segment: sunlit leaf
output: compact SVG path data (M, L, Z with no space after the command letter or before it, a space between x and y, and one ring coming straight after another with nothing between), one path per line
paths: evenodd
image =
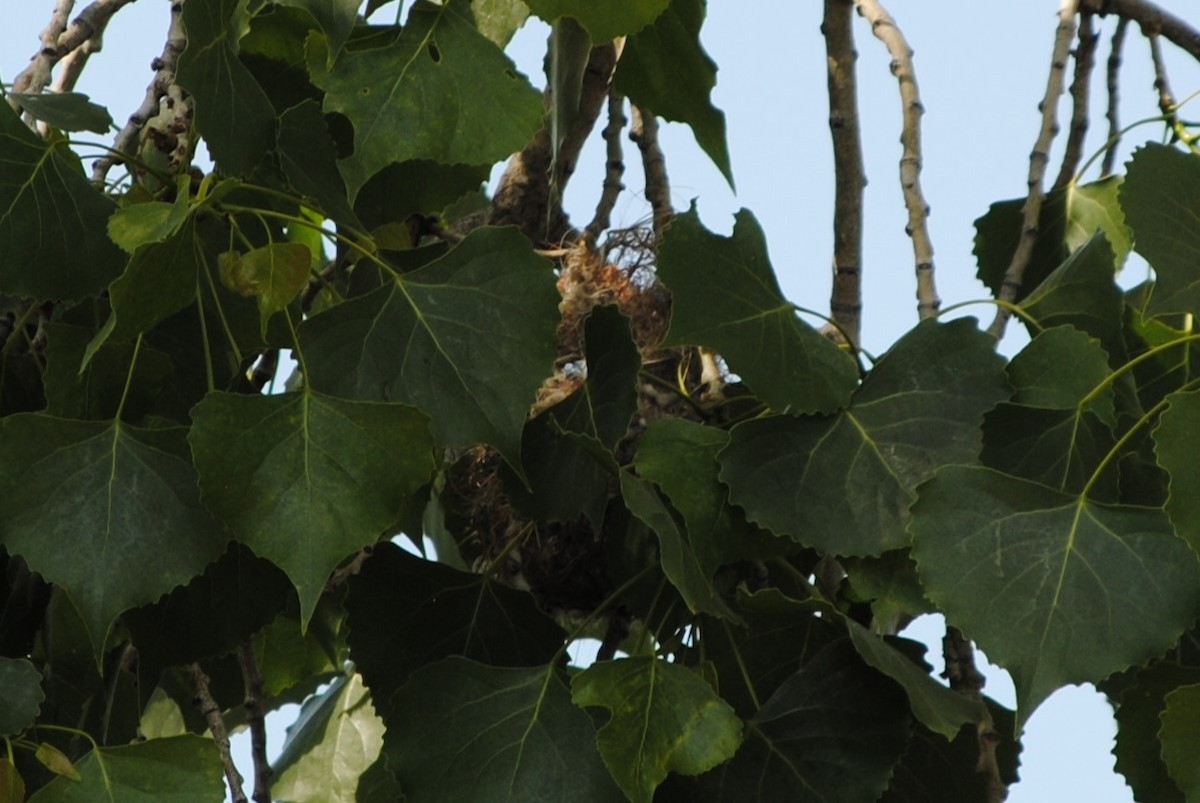
M571 703L570 693L553 671L545 667L523 669L490 667L455 656L423 667L380 709L387 727L384 751L408 802L453 800L462 803L605 803L623 799L606 770L596 749L596 735L589 717Z
M190 437L206 506L227 523L240 541L287 572L300 594L302 622L307 623L332 569L356 549L376 541L386 528L395 523L404 504L433 473L432 445L424 415L405 405L348 401L310 392L269 396L211 394L193 410L194 423Z
M223 800L226 792L221 759L212 739L187 735L112 747L102 747L92 750L75 764L80 780L60 776L42 788L30 799L30 803L123 803L127 801L155 800L182 803L212 803Z
M0 249L0 292L17 296L56 299L78 299L97 293L120 273L125 263L125 256L106 234L106 223L116 205L87 181L78 161L63 139L43 140L29 129L5 102L0 110Z
M977 329L973 318L942 324L927 320L910 331L880 359L853 398L849 409L833 417L803 417L777 416L752 420L733 428L729 446L721 454L721 478L729 485L731 500L744 508L750 520L808 546L839 555L874 555L909 544L906 528L916 486L942 464L974 462L981 444L979 427L984 413L1010 392L993 340Z
M259 307L262 336L266 339L268 323L272 315L287 308L308 282L313 256L305 244L293 242L285 242L254 249L248 252L229 251L221 254L219 260L220 277L225 285L241 295L255 298Z
M9 736L19 733L33 724L44 696L41 687L41 675L29 660L22 658L17 659L0 656L0 698L0 736Z
M738 212L732 237L726 238L705 230L694 207L690 212L676 217L659 250L658 274L671 291L673 300L671 326L663 345L702 345L718 351L756 394L775 409L801 413L832 412L846 405L858 381L854 361L831 341L799 319L791 305L783 296L769 262L763 231L749 210Z
M1200 613L1200 570L1195 553L1179 538L1163 512L1149 508L1103 504L984 468L947 466L921 487L913 513L914 554L929 597L947 613L947 619L975 639L991 659L1011 671L1016 688L1019 720L1023 723L1043 700L1057 688L1070 683L1095 682L1125 667L1145 661L1169 648Z
M142 429L115 422L83 422L22 413L0 420L0 497L5 500L5 516L0 519L0 541L11 553L23 556L31 568L67 591L87 625L95 654L100 655L112 622L124 611L152 601L198 574L222 552L226 537L202 507L182 428L156 430ZM130 571L131 566L153 566L153 571Z
M635 33L655 20L669 5L672 0L613 0L603 3L593 3L586 0L525 0L535 15L548 22L552 22L563 16L573 17L583 25L597 44L609 41L617 37Z
M669 772L698 776L732 757L742 742L742 724L730 706L720 698L701 676L693 670L652 657L597 662L572 680L573 699L577 705L604 707L612 716L598 734L599 749L610 772L630 800L648 803Z
M26 792L25 784L16 767L8 758L0 758L0 803L24 803Z
M445 257L306 321L299 331L313 387L342 397L406 402L428 413L439 444L466 446L485 441L496 446L512 466L520 466L520 438L528 411L544 378L552 372L559 299L548 262L532 253L528 241L512 228L483 228L475 231Z
M324 111L344 114L355 128L354 153L339 163L352 198L373 174L390 163L414 159L427 159L448 164L491 164L521 149L541 125L544 109L540 96L498 47L475 29L467 2L455 0L442 5L421 1L414 6L398 39L388 46L345 53L331 70L326 67L325 49L317 38L310 36L308 55L312 81L325 92ZM430 115L431 103L436 103L437 115Z
M515 34L525 23L530 13L529 8L523 0L473 0L472 8L478 30L489 39L502 48L506 46Z

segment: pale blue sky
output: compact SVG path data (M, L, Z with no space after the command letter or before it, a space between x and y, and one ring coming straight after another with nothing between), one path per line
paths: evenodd
M727 233L737 208L751 208L765 229L773 262L788 296L803 307L827 309L832 238L832 169L819 2L710 0L703 42L720 67L714 101L727 115L729 148L738 191L736 198L682 126L666 125L663 136L676 208L685 208L694 197L707 227ZM1053 0L1014 0L1004 3L948 3L925 0L888 0L887 5L911 44L925 109L923 189L932 208L930 224L936 257L938 287L945 305L988 295L975 278L972 222L994 201L1024 194L1029 152L1040 124L1036 108L1044 89L1058 3ZM877 355L916 321L912 254L898 180L900 103L885 51L862 22L857 26L860 102L868 185L866 199L864 347ZM1111 741L1114 729L1109 706L1090 686L1062 689L1035 713L1025 733L1021 783L1011 789L1011 803L1042 803L1049 800L1129 803L1132 794L1112 768ZM102 53L94 58L78 88L109 107L119 126L140 101L166 28L169 0L139 0L116 15ZM0 0L6 21L0 28L0 77L9 82L35 50L53 0ZM1122 121L1128 123L1157 113L1148 48L1133 30L1127 39L1122 88ZM602 150L594 142L567 192L568 209L579 219L588 220L601 183ZM517 35L512 51L521 69L539 79L545 29L533 23ZM1165 44L1174 90L1180 98L1200 88L1200 68ZM941 624L927 617L905 633L929 642L934 663L939 663ZM636 194L618 204L616 224L627 224L648 217L648 205ZM1007 706L1013 704L1012 686L1003 670L991 669L987 691ZM1100 45L1092 105L1102 107L1107 36ZM1163 7L1200 20L1194 0L1158 0ZM1162 134L1149 125L1126 136L1125 148ZM1098 114L1085 151L1098 149L1106 134ZM981 306L964 312L990 321L992 308ZM1005 346L1005 352L1020 345L1015 325ZM1065 99L1059 110L1063 128L1070 111ZM380 20L395 15L393 3L379 12ZM638 185L633 165L625 183ZM276 750L283 734L271 734Z

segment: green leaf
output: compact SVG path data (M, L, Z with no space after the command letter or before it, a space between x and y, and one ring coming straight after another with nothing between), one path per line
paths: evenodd
M1022 299L1032 291L1071 254L1085 244L1099 229L1107 240L1114 258L1109 264L1109 273L1123 264L1131 246L1131 234L1117 197L1123 178L1112 176L1090 184L1069 186L1046 194L1038 222L1038 237L1031 260L1026 269L1018 299ZM975 221L976 235L974 252L978 261L978 278L998 296L1003 278L1021 237L1025 198L993 203L987 213Z
M1189 803L1200 801L1200 765L1195 761L1200 748L1200 733L1195 726L1200 716L1200 683L1174 689L1165 696L1165 707L1160 717L1162 725L1159 735L1162 746L1162 757L1171 778L1184 793Z
M187 48L179 57L177 76L179 82L195 99L195 122L218 166L230 174L248 174L274 144L277 115L264 89L238 57L240 41L249 30L249 14L245 0L212 0L183 7L183 20L187 33Z
M386 283L384 287L313 317L300 326L300 341L314 387L343 397L406 402L429 413L437 442L452 446L467 446L486 441L498 448L512 467L520 467L520 438L529 409L556 356L557 296L548 262L532 253L528 241L514 228L482 228L473 232L445 256L423 268Z
M161 242L174 234L187 218L189 207L187 194L185 189L174 203L150 201L119 208L108 220L108 233L111 239L125 251L133 255L141 246ZM190 182L190 176L185 179Z
M1200 420L1200 391L1176 393L1169 397L1169 404L1154 431L1155 453L1161 466L1169 472L1171 478L1166 510L1179 535L1196 550L1200 550L1200 468L1197 464L1195 447L1200 431L1196 426Z
M502 48L506 47L513 36L524 24L530 13L529 8L523 0L473 0L472 7L478 31Z
M1058 326L1042 331L1013 358L1005 369L1015 390L1011 402L1027 407L1055 410L1074 410L1082 405L1093 411L1108 424L1115 425L1114 394L1107 382L1110 375L1107 356L1098 340L1071 326Z
M674 0L655 22L629 38L622 53L614 79L617 89L634 103L668 120L685 123L691 127L698 143L733 188L734 184L726 139L725 115L711 103L711 93L716 84L717 66L704 50L699 37L706 11L706 0Z
M822 551L840 555L877 555L909 544L906 529L916 486L942 464L974 462L981 444L979 428L983 414L1010 393L1001 358L994 353L994 341L977 329L973 318L943 324L926 320L909 332L878 361L853 398L850 409L831 417L776 416L749 421L732 429L730 444L721 454L721 477L730 487L730 500L746 509L747 517L770 530Z
M32 414L20 414L0 420L0 497L5 500L6 515L0 521L0 541L10 553L23 556L32 569L66 590L84 618L97 660L102 652L111 625L122 612L152 601L201 572L222 550L227 539L201 506L194 470L188 457L183 429L144 430L116 422L82 422ZM130 566L153 566L153 571L130 571Z
M0 709L0 737L12 736L21 732L33 724L38 715L40 705L45 697L41 687L42 676L29 660L23 658L17 659L0 656Z
M662 570L679 591L691 611L695 613L708 613L727 620L741 621L715 588L711 570L702 565L696 552L651 483L622 470L620 474L621 493L626 506L636 517L654 531L658 538Z
M323 693L306 701L295 723L290 727L281 754L274 764L275 776L270 789L274 798L299 803L354 803L360 775L376 760L382 748L384 727L374 710L370 696L357 674L349 678L341 676Z
M1176 535L1166 515L1156 509L1104 504L983 468L947 466L921 487L913 513L914 555L930 599L945 611L948 620L976 640L992 660L1011 671L1017 692L1019 725L1056 689L1070 683L1096 682L1118 670L1148 660L1170 647L1200 612L1200 572L1195 553Z
M689 784L690 800L820 803L866 803L877 800L888 785L889 777L905 750L909 733L909 711L901 690L864 664L847 638L829 644L778 689L746 724L745 742L732 760Z
M30 130L6 103L0 110L0 162L5 167L0 173L0 254L0 293L29 297L60 300L78 299L98 293L121 272L126 258L106 234L106 221L117 206L93 187L83 174L78 161L64 139L43 140Z
M223 766L212 739L187 735L114 747L95 748L74 765L81 777L79 782L60 775L30 798L30 803L124 803L128 801L170 800L174 803L212 803L226 799Z
M1121 291L1114 281L1112 251L1106 239L1098 234L1076 250L1021 302L1022 307L1043 329L1067 323L1098 339L1109 354L1111 364L1118 365L1124 361L1125 345L1122 337L1124 304Z
M284 242L254 249L246 253L231 251L221 254L218 262L221 279L226 286L243 296L256 298L259 307L262 337L266 339L268 322L275 313L286 309L308 282L313 253L302 243Z
M279 120L277 146L281 166L291 185L298 193L317 202L326 215L343 225L361 229L362 225L348 202L345 184L337 167L337 153L319 104L309 99L283 112Z
M360 776L355 798L355 803L392 803L403 799L403 793L395 776L388 768L385 755L381 754L379 758Z
M885 552L878 557L858 558L843 558L839 561L846 572L849 585L849 600L870 602L874 621L883 625L902 624L924 613L933 613L936 609L926 598L908 549Z
M1174 312L1189 313L1200 311L1200 275L1197 271L1197 259L1200 254L1200 230L1193 224L1200 211L1200 157L1182 152L1172 147L1150 143L1136 151L1127 166L1127 175L1119 198L1135 238L1137 250L1155 271L1156 283L1145 312L1153 316Z
M856 367L849 355L797 317L794 308L783 296L769 262L763 231L749 210L739 211L731 239L710 233L702 226L694 206L688 213L676 217L659 250L658 274L671 291L673 300L671 325L663 346L702 345L719 352L759 397L777 410L804 413L832 412L846 405L858 381Z
M325 92L324 111L342 113L355 127L354 153L339 163L352 199L372 175L388 164L413 159L426 159L449 164L489 165L521 149L541 125L545 111L540 96L498 46L475 29L466 0L437 5L423 1L414 6L397 40L388 46L344 53L332 70L326 68L325 48L320 39L310 35L308 53L311 80ZM430 103L436 103L438 115L429 115Z
M354 550L374 542L396 521L404 504L433 473L432 445L424 415L403 405L348 401L310 392L268 396L212 393L194 409L191 442L206 506L226 522L241 542L285 570L300 596L302 622L306 627L331 571Z
M21 803L25 800L26 790L25 784L15 765L6 757L0 759L0 800L4 803Z
M612 776L631 801L651 802L656 788L670 772L691 775L702 774L732 757L742 742L742 724L730 706L715 693L710 685L695 671L651 656L596 663L572 679L572 695L576 705L605 707L612 716L598 734L598 747Z
M592 40L598 44L610 41L618 37L633 34L651 23L667 8L672 0L613 0L603 3L594 3L587 0L525 0L530 9L539 17L547 22L552 22L563 16L569 16L579 21L588 31Z
M584 325L586 377L581 387L565 400L550 409L563 429L594 437L611 451L628 432L631 418L637 407L637 382L642 363L640 351L634 341L629 319L616 306L603 306L592 311Z
M377 231L380 227L406 220L413 214L439 215L453 203L473 193L478 195L488 176L488 166L448 165L426 160L411 160L406 162L390 164L374 175L359 192L354 203L354 209L368 229Z
M112 117L104 106L91 102L87 94L74 92L44 94L10 93L6 97L20 105L23 111L55 128L68 132L81 131L88 131L99 134L106 134L114 127Z
M1118 727L1113 751L1116 759L1115 769L1121 773L1138 801L1155 801L1159 803L1182 803L1184 798L1168 774L1159 740L1160 716L1164 709L1166 695L1178 687L1200 682L1200 669L1162 660L1136 672L1134 685L1122 692L1115 716Z
M519 669L490 667L459 657L450 657L418 670L382 709L387 730L384 736L388 767L394 771L408 801L455 801L461 803L509 801L523 803L603 803L622 799L596 751L596 735L587 714L572 705L569 693L550 667Z
M948 740L953 740L964 724L975 723L983 718L984 710L982 704L957 693L935 680L926 670L914 663L891 644L847 617L845 622L855 648L868 665L899 683L907 695L914 715L926 727Z
M303 9L309 12L316 21L329 41L332 54L336 56L342 49L356 23L358 10L362 0L277 0L278 4Z
M529 594L512 590L480 574L463 572L416 557L393 545L381 543L351 582L346 604L349 617L351 655L376 700L387 700L417 669L449 656L461 656L494 666L525 667L544 664L553 659L563 642L564 632L539 609ZM379 611L390 611L387 617L379 617Z

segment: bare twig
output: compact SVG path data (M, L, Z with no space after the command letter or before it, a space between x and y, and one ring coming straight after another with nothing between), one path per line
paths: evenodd
M1158 105L1161 112L1169 121L1174 117L1174 107L1176 102L1170 85L1165 63L1163 59L1158 34L1148 36L1155 76L1153 85L1158 95Z
M1058 176L1052 186L1054 190L1065 188L1073 179L1082 157L1083 148L1089 124L1090 79L1094 67L1096 46L1100 35L1094 31L1092 12L1082 11L1080 17L1075 54L1075 68L1070 92L1073 106L1072 116L1062 162Z
M923 160L921 144L921 120L924 112L912 60L913 52L894 20L877 0L858 0L859 9L871 23L873 34L886 45L892 57L891 68L899 83L902 104L903 122L901 137L903 151L900 162L900 178L909 219L906 229L913 242L919 317L924 319L936 316L941 304L936 288L933 257L934 251L928 229L929 207L922 192L920 177Z
M18 74L14 80L12 89L14 93L40 93L50 82L53 69L59 58L58 45L59 37L66 29L69 16L74 6L74 0L56 0L50 19L40 35L40 47L38 52L32 57L28 66ZM9 102L13 109L19 111L19 105L11 96Z
M863 222L863 194L866 181L863 164L857 97L853 19L854 0L825 0L821 30L826 43L828 92L830 113L829 120L834 157L835 187L833 274L830 308L832 318L841 332L855 349L860 344L862 303L861 282Z
M1111 175L1114 164L1120 139L1119 106L1119 77L1125 37L1129 22L1128 18L1120 18L1113 34L1106 71L1106 80L1108 99L1106 118L1108 122L1108 134L1107 145L1101 169L1101 176Z
M243 788L243 779L231 758L229 736L222 715L221 708L214 699L209 688L209 679L198 663L193 662L185 666L184 670L190 678L196 693L193 702L198 711L205 720L216 745L224 767L225 776L234 803L248 803Z
M265 722L265 712L263 704L264 692L263 680L254 650L253 642L248 638L239 645L238 658L244 681L245 697L244 705L251 736L251 748L255 773L254 789L252 799L256 803L270 803L273 774L267 755L267 740Z
M1024 273L1031 259L1038 235L1038 222L1045 195L1043 183L1049 160L1050 147L1058 128L1056 111L1059 97L1063 93L1066 65L1071 42L1074 37L1077 0L1062 0L1058 14L1058 23L1049 75L1043 99L1039 105L1042 119L1039 133L1030 157L1030 167L1028 177L1028 193L1022 212L1022 228L1019 242L1004 276L998 299L1009 304L1000 305L987 332L998 340L1002 338L1008 321L1012 314L1008 305L1015 301L1022 285Z
M975 665L974 652L971 643L959 629L948 625L943 639L944 673L952 690L968 698L979 702L985 715L977 725L979 756L975 771L986 777L988 803L1000 803L1007 797L1007 789L1001 777L996 757L996 749L1001 740L984 702L982 692L986 679Z
M645 176L645 194L651 205L653 218L653 226L656 234L661 234L663 229L672 219L674 212L670 198L670 185L666 167L665 157L658 141L658 122L654 114L633 104L630 138L638 147L641 153Z
M108 20L106 19L93 35L80 46L69 53L59 61L59 70L51 88L53 92L60 93L73 91L90 57L103 49L103 36Z
M130 117L115 139L112 151L118 153L133 154L136 150L136 145L140 132L147 122L160 111L160 102L172 97L170 90L175 86L175 72L179 56L186 46L187 41L182 21L182 8L184 0L175 0L170 7L170 23L162 54L153 61L151 66L155 71L155 76L148 87L141 105ZM92 182L98 186L103 186L109 171L120 159L113 154L97 160L93 165Z
M1161 8L1149 0L1081 0L1080 6L1103 16L1111 14L1138 23L1144 34L1148 36L1160 34L1200 62L1200 31L1180 18Z
M602 192L594 217L585 230L585 235L590 242L595 243L601 233L611 225L611 215L620 194L625 188L622 180L625 168L621 138L624 127L628 121L624 112L625 98L613 88L609 91L608 104L608 122L602 134L606 142L606 169Z

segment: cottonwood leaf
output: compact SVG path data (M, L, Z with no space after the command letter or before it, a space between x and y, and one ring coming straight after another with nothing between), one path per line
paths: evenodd
M349 401L308 391L271 396L212 393L194 409L190 439L206 506L226 523L242 543L285 570L299 593L302 625L307 625L328 577L340 561L359 548L372 543L397 520L404 505L433 473L432 443L424 414L404 405Z
M1200 233L1194 224L1200 212L1200 157L1181 152L1173 147L1149 143L1136 151L1127 166L1127 174L1120 196L1121 205L1135 237L1135 247L1155 271L1156 282L1145 312L1156 317L1168 313L1191 313L1200 311L1200 273L1197 268L1200 251Z
M539 17L547 22L552 22L563 16L569 16L580 22L588 31L592 40L598 44L608 42L620 36L635 33L654 21L670 4L671 0L614 0L604 3L593 3L586 0L526 0L526 4Z
M1086 185L1072 184L1065 188L1047 193L1038 220L1038 236L1030 262L1025 271L1017 300L1022 299L1034 290L1069 256L1085 244L1099 230L1108 242L1113 257L1108 271L1121 268L1131 247L1132 232L1126 225L1122 202L1118 203L1118 190L1123 195L1122 176L1111 176ZM998 297L1004 276L1022 235L1024 198L992 203L988 212L975 221L976 234L974 251L978 262L978 278Z
M1001 358L994 353L994 341L977 329L973 318L943 324L926 320L909 332L878 361L853 398L849 409L835 416L805 417L776 416L749 421L732 429L729 446L721 453L721 479L730 486L730 500L744 508L749 519L778 534L786 535L807 546L838 555L877 555L909 544L906 529L916 486L942 464L974 462L981 446L979 428L983 414L1010 393Z
M245 253L234 251L222 253L218 261L220 276L226 287L241 295L255 298L259 307L261 335L266 340L269 320L275 313L286 309L308 282L312 261L312 253L304 243L284 242L257 248Z
M780 686L745 725L745 742L733 759L684 787L691 793L686 799L721 803L738 801L820 803L834 800L844 803L876 801L887 787L889 777L904 752L909 736L909 710L901 690L864 664L847 638L826 645L815 657Z
M273 798L296 803L354 803L360 777L381 753L385 726L376 714L370 695L357 674L347 678L343 674L321 694L306 701L295 723L288 728L287 737L279 757L273 764L275 774L271 787Z
M0 656L0 707L0 737L5 737L20 733L33 724L38 715L40 706L45 697L41 687L42 676L29 660L22 658L11 658Z
M853 358L800 319L790 303L783 296L769 262L763 230L748 209L738 212L732 237L722 237L704 229L694 206L688 213L676 216L659 249L658 274L672 292L672 318L663 346L700 345L716 350L728 361L730 369L743 378L757 396L777 410L804 413L832 412L846 405L859 380Z
M453 0L442 5L421 1L413 7L396 42L381 47L344 53L332 69L326 68L326 48L318 35L309 35L308 62L312 81L325 92L324 111L342 113L354 126L354 153L339 163L352 199L372 175L390 163L414 159L426 159L448 164L489 165L523 148L542 123L544 112L541 97L496 44L475 29L466 0ZM439 113L430 115L431 102Z
M362 0L277 0L278 4L303 9L309 13L318 24L330 43L332 55L338 54L349 37L357 21L357 13Z
M742 741L742 724L734 711L698 673L689 668L650 656L598 662L572 679L572 696L576 705L608 708L611 717L598 733L599 750L611 774L631 802L641 803L651 801L657 788L670 772L697 776L732 758Z
M101 655L111 625L122 612L153 601L198 574L221 553L227 538L202 506L182 428L150 430L115 422L85 422L21 413L0 421L0 497L5 500L5 515L0 521L0 541L10 553L23 556L31 568L66 591L84 619L97 661Z
M1159 734L1162 723L1159 717L1164 710L1166 694L1185 685L1200 683L1200 669L1167 661L1159 661L1133 674L1134 683L1122 692L1115 714L1117 732L1112 752L1115 757L1115 768L1133 791L1136 800L1163 803L1182 803L1184 798L1170 777L1163 758Z
M626 471L620 471L620 485L623 501L631 513L653 531L658 538L660 559L663 572L680 593L690 610L696 613L708 613L721 618L741 622L740 618L721 597L714 584L712 570L702 565L696 551L651 483Z
M362 225L348 202L345 184L337 167L337 153L319 104L310 98L285 111L280 117L277 138L277 148L282 169L292 187L301 194L316 201L328 217L346 226L361 229Z
M1070 683L1097 682L1114 672L1154 657L1173 645L1200 612L1200 570L1195 553L1177 535L1163 511L1141 507L1100 504L1081 495L1064 493L1040 484L979 467L947 466L921 487L913 512L914 554L929 598L945 611L948 621L970 634L993 661L1011 671L1016 688L1020 726L1052 691Z
M187 47L179 57L177 76L179 82L195 99L195 122L217 164L228 174L248 174L274 145L277 115L266 92L239 58L240 41L249 31L250 15L244 0L212 0L183 6L183 22L187 32Z
M529 594L510 589L483 575L458 571L445 565L418 558L393 545L381 543L352 580L346 601L351 655L377 701L386 701L419 668L449 656L460 656L495 666L520 667L536 666L551 661L563 643L564 632L539 609ZM387 617L378 616L380 610L390 611Z
M107 134L113 127L112 117L104 106L92 102L87 94L77 92L25 93L11 92L7 96L10 100L19 104L23 111L53 127L65 131L88 131L99 134Z
M1200 552L1200 468L1196 460L1200 421L1200 391L1173 393L1169 398L1169 404L1153 433L1155 453L1161 466L1170 474L1169 494L1166 504L1166 510L1178 533L1196 550Z
M514 228L480 228L443 257L422 268L389 281L380 288L307 320L300 328L300 341L314 387L341 397L405 402L428 413L437 442L450 446L470 446L484 441L497 447L512 467L520 467L520 439L528 411L544 378L550 374L555 357L558 296L549 263L533 253L527 240Z
M91 185L83 173L78 160L62 137L44 140L28 128L6 103L0 112L0 207L0 293L42 299L71 300L93 295L119 275L125 263L125 256L107 236L105 224L117 205Z
M26 788L23 780L12 761L5 757L0 760L0 799L6 803L24 803L26 792Z
M226 792L221 759L213 741L204 737L186 735L113 747L96 747L75 764L80 780L59 776L41 789L30 799L30 803L122 803L145 800L170 801L180 803L210 803L223 800Z
M734 184L726 139L725 114L712 104L711 93L716 84L717 66L704 50L699 37L706 11L705 0L674 0L655 22L629 38L622 53L614 79L617 89L634 104L668 120L685 123L691 127L698 143L733 188Z
M506 47L513 36L524 24L531 12L524 0L473 0L472 7L478 31L502 48Z
M127 253L134 254L141 246L163 241L175 233L188 217L190 176L180 176L176 186L178 194L176 202L148 201L134 204L117 209L108 220L107 230L110 238Z
M870 601L873 618L879 623L902 623L925 613L931 613L936 610L926 597L908 549L887 551L880 556L863 558L842 558L840 562L847 574L849 599L855 601Z
M564 430L594 437L611 451L627 433L631 418L637 407L637 382L642 363L640 351L635 343L629 319L615 306L603 306L592 311L584 325L586 377L582 385L565 400L550 408L556 420Z
M1003 403L987 414L984 425L984 444L980 457L981 464L1006 474L1034 481L1067 493L1080 493L1088 486L1091 498L1113 503L1118 500L1118 476L1115 463L1110 463L1099 477L1093 476L1113 447L1115 440L1112 429L1090 411L1043 409Z
M1195 760L1200 748L1200 733L1195 726L1200 714L1200 683L1177 688L1165 696L1165 707L1160 716L1162 726L1158 734L1162 745L1162 757L1171 778L1184 794L1189 803L1200 799L1200 767Z
M387 729L384 737L388 766L396 775L407 800L416 803L427 801L542 803L603 803L622 799L596 750L596 735L589 717L572 704L569 692L550 667L523 669L491 667L459 657L449 657L417 670L406 685L380 707Z
M1107 354L1098 340L1071 326L1056 326L1040 332L1010 361L1005 370L1015 390L1011 402L1026 407L1054 410L1074 410L1081 407L1094 411L1106 424L1115 425L1114 392L1108 384L1110 373Z

